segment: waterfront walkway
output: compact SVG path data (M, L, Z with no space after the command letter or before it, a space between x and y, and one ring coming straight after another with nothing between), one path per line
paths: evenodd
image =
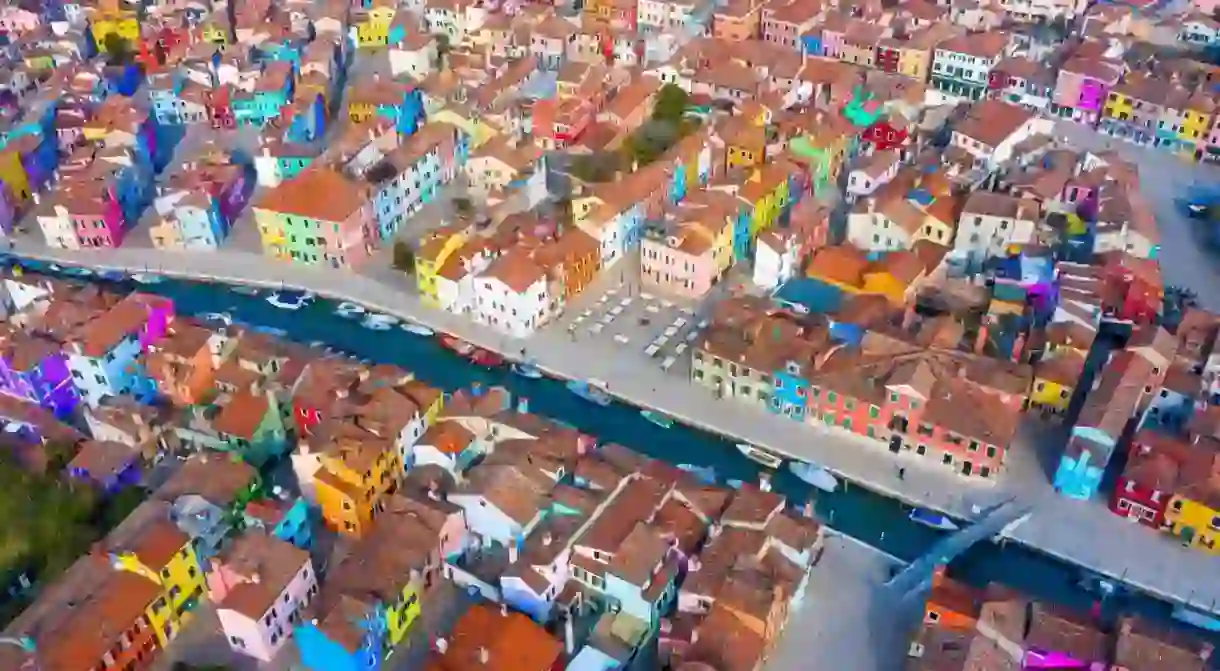
M33 259L129 272L153 272L181 278L307 290L333 299L351 301L449 333L485 348L516 357L524 347L537 366L556 378L604 380L612 394L636 406L657 409L688 425L820 464L851 482L906 503L936 509L968 521L976 518L975 512L1017 495L1031 506L1032 516L1009 533L1008 538L1168 600L1193 603L1208 611L1220 602L1220 580L1209 580L1220 568L1218 558L1183 548L1164 538L1109 513L1096 502L1075 502L1056 496L1043 477L1004 478L999 487L968 483L948 471L906 462L905 478L898 479L894 458L879 444L840 430L802 424L730 401L716 401L683 378L666 374L640 357L626 357L610 343L572 340L562 329L547 329L526 341L512 339L462 317L424 307L409 286L409 277L394 282L387 273L378 279L335 270L294 266L247 252L169 252L137 248L92 251L58 250L25 240L16 253Z

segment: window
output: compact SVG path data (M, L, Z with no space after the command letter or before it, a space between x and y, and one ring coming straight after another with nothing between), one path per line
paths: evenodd
M942 456L942 463L946 465L951 465L953 462L953 458L952 454L947 453Z
M1172 507L1175 512L1181 512L1183 504L1181 500L1176 500L1172 502Z
M990 474L990 468L987 466L982 466L979 470L980 477L984 478L988 478Z

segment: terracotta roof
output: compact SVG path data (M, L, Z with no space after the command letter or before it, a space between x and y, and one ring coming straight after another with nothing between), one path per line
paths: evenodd
M294 177L267 191L255 200L251 206L276 212L330 222L345 222L363 207L369 206L369 194L366 187L344 178L341 174L326 167L314 164Z
M449 645L444 653L434 653L427 666L427 671L551 671L563 653L563 645L527 616L515 611L501 611L488 604L478 604L469 609L455 624L447 640Z
M984 100L971 107L966 118L953 131L975 140L989 147L994 148L1021 128L1028 121L1036 115L1021 107L996 100Z
M254 467L236 458L218 453L193 454L155 493L156 498L172 502L181 496L196 495L217 506L224 508L230 505L256 482L258 474Z
M252 393L248 390L241 390L228 399L220 413L214 418L212 426L219 433L244 439L252 439L257 429L267 414L270 406L270 401L265 395Z
M279 601L280 597L304 566L310 563L309 553L287 542L259 530L248 530L236 539L215 562L240 575L243 581L233 587L217 605L218 609L235 611L257 622Z

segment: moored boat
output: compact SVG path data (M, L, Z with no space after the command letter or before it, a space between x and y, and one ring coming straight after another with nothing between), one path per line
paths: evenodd
M467 356L468 360L478 366L491 367L500 366L506 361L502 356L490 350L474 347Z
M681 464L677 464L677 468L694 476L702 482L706 484L714 484L717 480L717 473L713 466L702 466L685 463Z
M658 411L643 409L640 413L645 419L656 425L667 429L672 427L675 422L673 418L665 414Z
M512 372L517 375L529 379L539 379L543 377L543 373L535 366L527 362L519 362L513 364L511 368Z
M928 527L948 531L954 531L960 528L954 521L944 514L934 511L916 507L911 510L908 516L910 520Z
M138 273L131 275L131 279L137 283L146 284L153 284L162 282L164 278L159 275L151 273Z
M308 304L311 299L311 295L305 292L286 290L279 290L271 293L266 299L269 304L279 309L290 310L296 310L301 308Z
M367 313L362 322L362 327L372 330L389 330L400 322L395 316L377 313Z
M612 399L605 389L604 384L596 381L588 381L574 380L567 383L567 388L573 393L588 401L604 407L610 405Z
M462 356L468 356L474 351L475 346L459 338L446 334L442 334L437 338L441 345L449 350Z
M406 321L400 325L403 330L416 335L427 337L435 336L435 331L432 329L416 322Z
M789 465L789 470L800 479L810 485L827 492L833 492L838 488L839 482L835 476L825 469L810 462L793 461Z
M363 316L366 312L365 308L359 304L348 301L343 301L336 306L335 313L342 317L351 319Z
M745 456L749 459L769 469L777 469L782 465L784 458L778 454L762 448L745 443L740 443L735 447Z

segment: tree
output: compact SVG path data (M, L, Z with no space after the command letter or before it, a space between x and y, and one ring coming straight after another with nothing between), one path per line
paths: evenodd
M414 253L407 242L400 240L395 240L393 247L393 257L392 264L394 268L402 272L407 273L413 272L415 263Z
M452 204L456 213L461 216L466 217L470 216L473 212L473 203L469 198L462 196L452 198Z
M572 158L569 168L571 175L582 181L589 183L600 183L612 181L617 177L619 172L622 168L620 155L611 152L595 152L588 154L578 155Z
M105 35L102 42L103 48L106 54L107 60L110 65L125 65L131 62L132 54L132 46L129 40L116 33L111 32Z
M681 120L685 114L689 101L689 95L680 87L674 84L668 83L662 86L655 99L652 115L653 120L677 122Z

